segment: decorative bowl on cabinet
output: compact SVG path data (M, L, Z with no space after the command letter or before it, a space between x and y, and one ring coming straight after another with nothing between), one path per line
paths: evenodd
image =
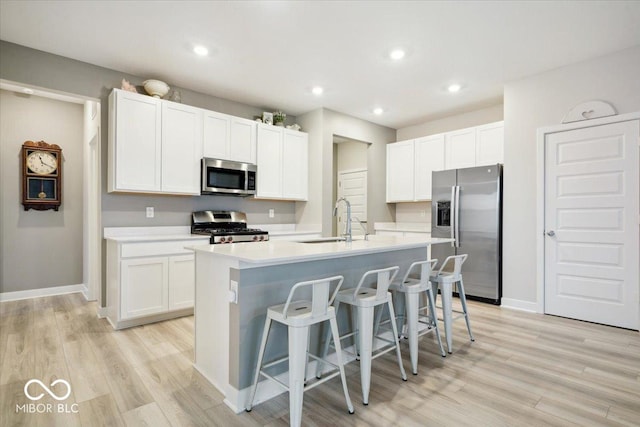
M144 90L150 95L156 98L160 98L166 95L169 90L169 86L165 82L157 80L150 79L143 82Z

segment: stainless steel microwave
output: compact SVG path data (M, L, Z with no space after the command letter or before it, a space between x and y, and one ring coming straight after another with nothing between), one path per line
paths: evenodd
M255 195L256 191L256 165L219 159L202 158L202 194L224 194L240 196L248 196Z

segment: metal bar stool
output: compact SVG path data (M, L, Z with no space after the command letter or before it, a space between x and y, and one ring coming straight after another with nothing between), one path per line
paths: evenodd
M343 389L349 413L354 413L354 408L348 392L336 318L336 309L331 305L337 294L344 280L343 276L335 276L326 278L298 283L293 286L285 304L269 307L267 313L254 379L246 411L251 411L256 392L258 380L260 375L276 382L289 392L290 410L290 426L301 426L303 399L303 392L313 388L340 374L342 382ZM337 366L318 357L308 353L309 327L329 320L332 337L335 343L337 362ZM289 356L263 365L262 363L272 320L288 326ZM339 370L321 380L305 386L306 375L307 357L311 357L321 363L329 363ZM285 384L263 370L289 360L289 385ZM292 301L294 294L299 288L312 286L312 297L311 301L302 300L298 301ZM338 280L338 284L330 299L328 298L330 290L330 284Z
M452 322L464 316L465 320L471 342L475 341L471 331L461 270L463 264L467 258L469 254L461 254L463 255L450 256L445 260L436 274L431 275L429 279L433 286L434 295L438 295L438 287L442 283L442 291L441 289L442 300L443 320L448 352L452 354ZM457 284L460 299L462 307L462 311L452 310L452 288L453 284ZM446 271L445 268L450 262L454 262L453 271ZM453 319L453 312L462 314Z
M446 356L441 339L437 323L435 304L435 299L431 284L429 280L433 268L438 260L433 259L423 261L415 262L410 266L402 280L391 284L389 289L404 294L405 298L406 323L407 327L407 335L409 342L411 364L412 366L412 374L417 375L418 356L418 338L428 333L435 332L440 349L441 356ZM419 314L423 309L428 309L428 318L426 322L421 320ZM425 294L427 298L427 306L420 307L420 297ZM417 270L421 271L420 272L419 278L410 278L409 275ZM425 323L429 326L419 333L419 323Z
M363 275L355 289L349 289L338 292L335 301L336 314L341 303L349 305L357 310L357 324L354 332L342 336L336 341L352 336L356 337L356 354L359 350L361 380L363 399L363 404L368 406L371 377L371 363L373 359L395 349L400 370L403 381L407 380L401 356L394 310L391 298L391 294L388 290L391 283L399 271L399 266L369 271ZM376 306L388 306L392 328L392 341L378 336L376 338L391 344L386 348L380 349L374 356L373 352L374 324L374 313ZM370 281L375 276L376 287L363 287L364 283ZM324 344L323 357L328 352L329 340L327 339ZM318 367L317 377L320 378L322 366L321 362Z

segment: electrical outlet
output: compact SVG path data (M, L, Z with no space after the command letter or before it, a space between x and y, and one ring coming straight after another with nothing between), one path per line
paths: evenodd
M426 217L426 210L421 210L420 213L421 217L424 217L422 218Z
M154 207L146 207L146 218L154 218Z
M275 214L275 209L269 209L269 218L274 218Z

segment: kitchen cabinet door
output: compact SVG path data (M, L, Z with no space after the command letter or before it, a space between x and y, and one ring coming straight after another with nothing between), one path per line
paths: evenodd
M476 128L469 128L447 133L445 139L445 169L453 169L471 167L476 166Z
M504 162L503 150L504 140L504 122L497 122L475 128L477 132L476 141L476 165L478 166L495 164Z
M256 163L256 133L257 123L254 121L235 117L231 117L231 127L229 143L229 159L235 161L254 164Z
M414 169L415 165L414 156L414 140L405 141L387 144L387 187L386 202L414 201Z
M195 281L195 266L194 255L185 255L183 256L173 256L168 258L168 286L169 290L168 301L168 310L175 310L194 307Z
M283 133L282 160L282 184L283 186L282 195L283 199L308 200L308 134L285 129Z
M415 189L414 200L418 201L431 200L432 196L432 172L437 171L444 170L445 166L445 138L444 133L420 138L414 140L415 168L414 178L415 182Z
M146 258L121 260L121 277L120 281L121 289L120 300L121 306L121 319L126 319L165 312L168 308L168 257L159 257L157 258Z
M282 196L282 139L283 129L269 125L258 125L257 158L257 174L256 181L257 192L256 197L261 198L281 198Z
M200 195L200 160L202 156L202 110L188 106L171 102L164 102L162 106L162 192L176 194L187 194Z
M203 157L231 160L229 150L229 144L231 132L231 117L225 114L209 111L205 111L203 115L203 138L204 142L203 147Z
M114 90L109 98L109 138L108 191L157 192L161 190L161 101L155 98L120 90Z

